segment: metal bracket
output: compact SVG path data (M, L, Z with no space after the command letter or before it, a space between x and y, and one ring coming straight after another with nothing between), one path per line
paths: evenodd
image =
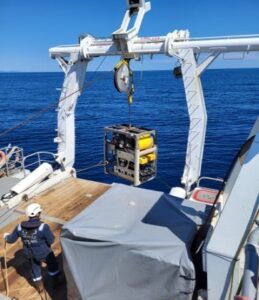
M188 30L174 30L174 31L167 34L165 42L165 54L172 57L173 56L178 57L176 58L181 59L180 55L179 57L178 55L178 51L175 51L173 44L175 42L180 42L189 40L190 34Z
M220 52L221 51L216 51L218 52L215 52L210 55L205 59L201 62L197 68L197 69L196 73L198 77L199 76L201 75L203 71L205 71L208 66L219 56Z
M132 4L129 2L127 11L126 11L120 28L112 33L113 40L116 44L118 49L119 49L124 53L130 53L131 51L133 39L137 37L145 14L145 13L151 10L151 3L149 2L145 3L145 0L140 0L139 3L132 8ZM128 28L129 25L131 20L134 15L136 15L136 18L134 24L132 28Z
M54 59L56 59L59 65L65 74L67 73L68 67L68 62L62 57L58 56Z

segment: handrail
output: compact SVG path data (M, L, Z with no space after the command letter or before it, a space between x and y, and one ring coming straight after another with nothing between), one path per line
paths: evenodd
M200 177L197 182L197 187L201 186L200 185L200 181L203 180L209 180L218 182L223 183L224 183L224 179L220 178L216 178L203 176L204 177Z
M6 158L6 160L4 164L1 169L3 170L5 175L8 176L9 176L12 174L22 172L25 174L25 171L23 161L23 149L17 146L13 146L9 145L8 146L0 149L1 152L2 150L5 154Z
M55 160L55 154L51 152L45 151L43 151L35 152L24 157L23 154L23 149L19 147L15 146L8 145L8 146L0 149L0 151L4 152L6 156L6 161L2 169L3 170L5 175L8 176L22 172L23 172L25 177L26 171L27 170L32 170L34 165L36 167L40 166L43 162L53 163ZM32 160L30 161L28 163L28 160ZM48 157L45 156L50 156Z
M26 169L27 168L28 168L35 165L41 165L42 162L51 162L55 161L55 154L51 152L44 151L40 151L28 155L23 159L23 163ZM26 161L29 159L35 157L33 156L37 156L36 161L31 162L33 163L26 164ZM48 155L52 157L53 159L54 160L44 159L41 157L44 155Z

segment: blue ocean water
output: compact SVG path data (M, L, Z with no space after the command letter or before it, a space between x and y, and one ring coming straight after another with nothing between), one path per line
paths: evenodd
M247 137L254 122L259 114L259 69L236 69L234 70L207 70L202 77L202 81L208 114L208 125L202 175L216 177L224 177L236 153ZM172 186L179 186L184 166L188 127L188 117L182 81L173 77L171 71L135 72L135 95L132 107L132 124L136 126L143 126L157 130L159 151L158 160L158 177L154 180L143 185L145 187L168 192ZM105 72L93 73L89 72L86 79L91 83L79 99L76 111L76 169L82 169L97 163L103 159L103 127L114 124L128 123L128 107L126 97L116 91L113 85L113 72ZM22 121L32 114L42 109L58 100L63 80L63 73L0 73L0 108L1 120L0 133ZM53 142L56 126L56 112L54 108L38 118L33 120L28 124L0 138L0 148L10 143L23 147L25 155L38 151L51 151L55 152L56 146ZM103 168L98 167L77 175L82 178L110 183L115 182L126 182L110 175L104 175Z

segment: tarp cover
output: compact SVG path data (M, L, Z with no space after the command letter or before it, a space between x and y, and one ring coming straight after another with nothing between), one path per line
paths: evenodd
M205 217L206 205L182 200L159 192L136 188L120 184L114 184L111 188L87 208L64 226L61 235L61 241L64 257L64 267L68 284L68 298L73 299L102 300L160 300L191 299L195 283L195 272L190 253L190 246L198 227Z

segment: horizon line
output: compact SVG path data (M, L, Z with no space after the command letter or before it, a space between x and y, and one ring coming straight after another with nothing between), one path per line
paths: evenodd
M29 71L23 70L25 71L13 70L8 71L6 70L0 70L0 73L63 73L63 71L62 70L58 71L50 71L52 70L46 71ZM220 68L214 67L216 68L210 68L205 71L216 70L238 70L243 69L241 70L255 69L259 69L259 67L238 67ZM173 71L173 69L150 69L146 70L132 70L135 72L160 72ZM110 72L114 70L112 70L88 70L85 72Z

